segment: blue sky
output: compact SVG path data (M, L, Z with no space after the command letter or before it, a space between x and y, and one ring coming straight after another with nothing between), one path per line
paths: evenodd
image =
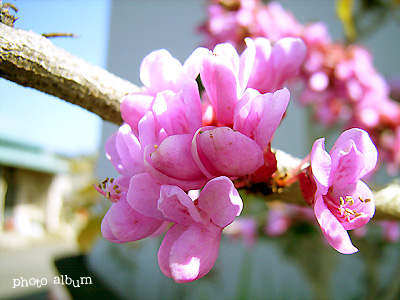
M21 87L0 77L0 138L5 137L42 147L47 150L70 156L95 153L100 145L101 125L101 118L81 108L33 89ZM77 34L79 38L53 38L52 43L93 64L104 68L106 66L109 20L111 4L109 0L52 0L7 0L16 6L19 10L16 15L20 18L15 22L15 27L33 31L39 34L53 32L65 32Z

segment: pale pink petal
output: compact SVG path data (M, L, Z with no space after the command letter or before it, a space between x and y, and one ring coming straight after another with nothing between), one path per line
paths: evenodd
M340 148L342 144L349 140L353 140L356 146L357 150L363 154L364 158L365 166L359 175L358 179L362 178L365 175L371 172L375 167L377 162L378 154L376 147L373 143L367 132L363 130L356 128L351 129L347 130L341 134L337 140L332 148L331 152L335 150L336 148Z
M182 94L185 110L186 117L188 124L188 133L194 134L202 125L202 106L198 86L195 80L190 80L183 85Z
M170 266L170 256L171 248L175 242L181 235L186 229L186 228L181 225L177 224L175 224L169 228L159 248L157 256L159 266L164 275L168 277L172 278L172 276Z
M348 143L344 144L345 149L336 149L336 151L331 151L332 165L331 176L330 181L331 185L344 187L351 184L355 183L360 178L360 174L365 166L364 156L356 149L353 141L349 139Z
M136 136L132 132L130 126L127 124L123 124L125 125L120 126L116 134L112 136L111 140L108 140L105 145L106 155L116 169L121 174L128 176L132 176L136 174L144 172L143 156L139 142Z
M233 123L234 110L238 101L237 84L237 79L235 74L224 58L210 53L204 57L200 74L202 82L212 105L216 112L216 116L219 122L223 125L229 125Z
M223 60L224 60L226 65L230 67L230 68L236 76L239 72L240 64L240 59L236 49L235 49L231 43L218 43L214 48L212 52L212 54L219 57Z
M180 93L175 93L169 90L158 93L154 101L152 108L154 115L167 134L170 135L188 133L188 129L189 131L183 100Z
M274 82L275 84L273 90L282 88L284 83L289 79L292 78L298 74L301 66L305 58L307 50L305 45L303 41L299 38L286 37L279 40L273 47L271 55L271 62L273 66L274 72Z
M272 69L272 65L270 61L270 57L272 49L270 41L268 39L259 37L254 40L256 50L256 54L254 63L248 83L248 87L256 89L262 93L272 92L273 79L274 73Z
M222 176L237 177L251 174L257 170L264 163L263 156L263 152L259 145L246 136L227 127L222 127L214 128L203 128L198 130L193 140L192 149L193 156L203 173L210 177Z
M212 179L208 182L201 191L198 201L198 205L200 209L208 214L214 224L222 228L227 226L234 221L235 217L240 215L243 208L243 204L242 199L229 178L223 176Z
M329 181L331 166L331 158L329 154L325 151L324 138L321 138L314 142L311 153L311 159L312 173L316 181L318 187L320 191L320 193L325 194L327 193L329 185Z
M148 111L141 119L138 126L139 130L139 141L143 150L148 145L154 146L159 144L167 135L165 131L161 127L160 123L156 119L151 111Z
M135 210L144 215L148 216L162 220L166 220L162 213L158 210L157 206L158 200L160 196L160 185L154 181L154 180L150 175L146 173L142 173L134 176L131 178L129 187L128 192L126 197L127 201L131 206Z
M196 79L200 72L200 68L201 62L204 56L209 54L210 50L206 48L202 47L197 47L192 53L184 62L182 72L180 78L181 86L190 79Z
M347 232L343 226L327 207L321 195L316 195L314 207L314 211L318 222L325 237L330 245L339 252L345 254L352 254L358 251L358 249L354 247Z
M102 222L101 229L104 238L115 243L122 243L134 241L142 239L151 235L162 225L163 221L150 217L141 214L136 211L128 204L126 200L122 198L113 204L106 214Z
M189 282L200 278L206 275L214 265L218 255L220 241L221 237L222 229L216 226L211 223L207 226L197 223L193 223L189 228L182 232L182 227L175 225L168 231L160 247L158 258L159 264L164 274L173 278L176 282L181 283ZM163 271L166 265L165 260L169 258L169 270ZM169 257L168 256L169 249Z
M290 98L290 92L285 88L277 91L273 94L268 94L262 95L260 100L265 101L272 101L271 105L267 111L265 111L261 118L256 130L255 141L260 145L262 149L266 148L268 144L271 140L276 130L280 123L285 112Z
M289 101L290 96L289 91L285 88L274 93L259 94L257 90L247 88L235 111L234 126L233 128L253 139L264 149L269 143L283 116Z
M107 159L111 162L114 167L119 174L123 174L127 173L127 172L118 153L116 146L116 140L117 132L115 132L109 137L105 143L105 150Z
M168 185L162 185L160 193L160 198L158 201L158 208L163 214L167 218L174 221L176 223L182 224L185 227L189 227L191 223L196 222L203 222L203 218L201 217L199 212L195 206L193 201L183 190L176 186Z
M250 78L254 63L256 54L256 47L254 41L250 38L245 38L245 42L247 46L247 47L240 57L239 60L238 81L240 88L241 93L243 93L247 87Z
M176 92L180 87L175 85L182 71L182 64L175 58L165 49L159 49L161 50L156 50L147 55L143 60L140 66L140 79L144 86L146 86L154 95L158 92L165 90L172 90Z
M255 135L256 127L259 124L255 121L249 122L247 120L252 113L253 117L249 119L255 119L257 116L259 121L264 110L258 106L256 108L258 109L253 108L256 97L261 96L258 90L251 88L247 88L244 92L242 97L238 103L235 109L234 120L234 124L233 129L238 131L251 138L254 139Z
M163 140L159 146L155 148L153 152L150 155L150 159L148 162L158 171L172 178L189 181L194 180L199 180L205 177L199 168L193 158L191 152L192 134L181 134L179 135L172 135Z
M191 179L186 178L180 179L175 177L180 174L175 174L169 172L165 173L157 169L153 164L152 159L152 155L151 155L154 151L154 147L150 146L145 148L144 159L145 170L149 174L160 184L170 185L174 185L178 186L184 190L187 191L194 189L198 189L204 186L208 179L201 173L201 177L197 178L192 177ZM186 169L185 172L189 175L194 175L193 170ZM197 171L200 168L196 167Z
M121 115L124 121L131 126L133 132L136 134L138 133L138 124L140 120L148 110L150 110L152 104L154 100L154 96L143 93L132 93L134 94L129 94L123 97L121 105L120 104Z

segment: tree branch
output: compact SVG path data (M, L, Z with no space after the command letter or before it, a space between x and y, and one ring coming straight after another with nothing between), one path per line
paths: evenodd
M126 94L139 89L131 83L116 76L101 68L94 66L56 46L44 37L35 33L13 28L0 23L0 76L20 85L33 88L80 106L98 115L105 120L118 124L122 123L120 111L120 99Z
M105 120L120 124L123 122L120 113L119 100L127 93L137 91L138 87L127 81L115 76L103 69L93 66L61 49L54 46L49 40L42 36L34 33L12 28L0 23L0 77L13 81L20 85L33 88L80 106L98 115ZM400 183L398 182L381 189L375 191L376 214L374 218L386 218L400 220ZM267 202L277 200L288 203L305 204L300 193L299 184L295 183L277 192L264 197ZM300 160L278 150L277 153L278 169L281 174L299 166Z

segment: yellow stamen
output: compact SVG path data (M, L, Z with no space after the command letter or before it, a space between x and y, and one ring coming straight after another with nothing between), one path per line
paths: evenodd
M354 211L348 208L345 208L345 211L346 213L354 215L356 213Z

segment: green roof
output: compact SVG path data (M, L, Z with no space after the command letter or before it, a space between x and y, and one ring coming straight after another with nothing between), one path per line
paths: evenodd
M64 173L69 171L70 161L66 158L49 151L47 151L37 146L16 139L11 137L0 136L0 165L25 169L54 174L57 173Z

